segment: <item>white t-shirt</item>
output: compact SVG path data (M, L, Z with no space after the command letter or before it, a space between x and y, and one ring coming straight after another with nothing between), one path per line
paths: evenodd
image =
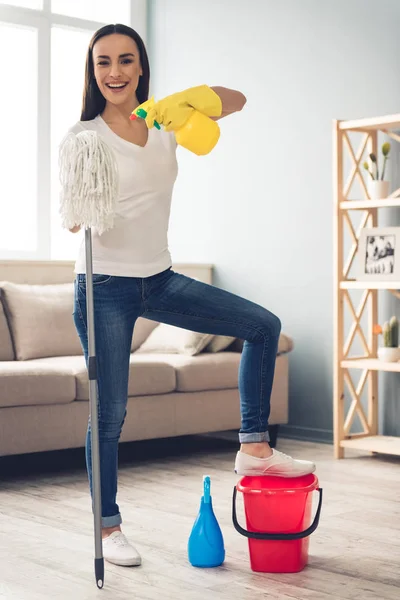
M99 115L91 121L79 121L69 130L76 134L84 130L95 130L115 154L118 169L119 187L119 195L113 229L107 231L99 235L95 228L91 228L92 236L93 273L134 277L147 277L158 273L170 267L172 263L168 245L168 229L173 188L178 172L176 156L176 142L174 134L153 128L149 129L146 147L141 147L125 140L116 134ZM84 230L81 231L82 239L74 271L78 273L86 273Z

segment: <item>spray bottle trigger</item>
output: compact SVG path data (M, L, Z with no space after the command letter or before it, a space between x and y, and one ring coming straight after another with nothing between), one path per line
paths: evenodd
M145 119L147 116L147 111L141 108L140 108L136 111L136 115L141 118ZM154 125L159 131L161 128L158 122L156 121L154 121Z

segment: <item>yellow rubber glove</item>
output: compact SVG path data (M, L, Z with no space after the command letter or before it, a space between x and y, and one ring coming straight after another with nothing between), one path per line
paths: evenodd
M157 102L153 107L149 109L146 119L147 126L150 128L154 126L155 119L159 124L163 124L166 131L170 131L177 130L184 125L195 109L208 117L215 116L220 116L222 113L222 102L218 95L207 85L201 85L171 95Z

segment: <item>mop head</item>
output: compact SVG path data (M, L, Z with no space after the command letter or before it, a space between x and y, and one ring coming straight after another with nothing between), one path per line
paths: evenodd
M113 227L118 193L118 172L114 154L96 132L87 130L75 134L71 132L66 135L60 145L59 158L59 173L61 185L60 204L59 210L61 217L62 228L71 229L78 224L86 228L96 228L99 235Z

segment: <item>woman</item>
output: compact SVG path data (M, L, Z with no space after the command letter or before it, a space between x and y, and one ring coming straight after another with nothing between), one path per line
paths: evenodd
M195 331L237 337L245 340L239 371L240 404L242 421L239 436L241 447L236 456L235 469L237 474L296 476L314 472L314 463L295 460L269 447L268 424L271 391L281 324L277 317L262 307L228 292L189 278L172 270L167 236L172 190L177 175L176 144L173 130L184 123L194 108L216 119L241 110L247 99L239 92L220 87L213 88L203 85L170 96L157 103L145 119L129 120L132 111L149 97L149 65L144 43L135 31L123 25L108 25L95 32L87 53L86 76L81 119L71 130L76 133L86 129L97 131L115 154L119 175L119 197L114 228L100 235L92 228L93 271L99 411L99 430L102 512L103 555L106 560L121 565L140 565L141 557L121 531L122 520L116 500L117 484L118 444L126 413L130 351L134 323L139 316ZM88 354L84 241L76 262L74 319L87 362ZM86 442L87 471L92 494L90 422ZM154 119L163 125L160 131L153 127ZM75 233L81 228L78 223L71 231Z

